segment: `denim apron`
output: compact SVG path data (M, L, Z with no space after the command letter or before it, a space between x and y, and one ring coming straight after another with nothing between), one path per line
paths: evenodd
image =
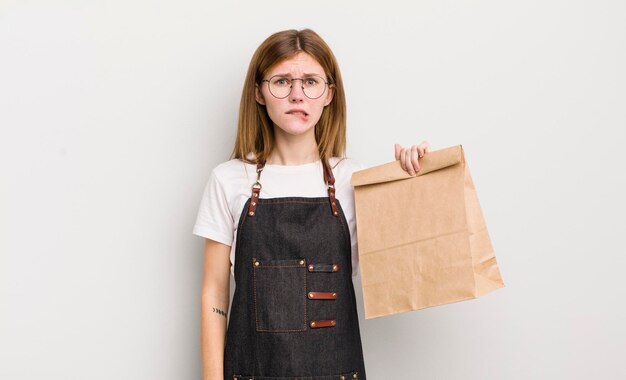
M234 273L236 285L227 331L224 358L224 379L245 380L366 380L354 289L352 278L350 233L340 202L335 198L334 177L327 161L322 160L329 197L289 197L260 199L261 187L260 178L264 163L257 164L257 180L252 189L252 194L244 206L238 225Z

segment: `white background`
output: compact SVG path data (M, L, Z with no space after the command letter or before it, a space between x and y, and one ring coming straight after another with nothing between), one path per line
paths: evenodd
M369 379L626 379L625 201L626 85L626 2L618 0L444 1L439 0L366 2L356 0L304 2L284 1L56 1L0 0L0 379L130 379L200 379L199 322L203 240L191 234L203 187L213 166L228 159L233 143L240 94L247 65L255 48L270 34L283 29L311 27L329 43L341 64L348 100L348 155L373 166L393 160L393 143L409 145L428 140L433 150L463 144L506 287L478 299L360 322ZM361 298L359 277L356 297Z

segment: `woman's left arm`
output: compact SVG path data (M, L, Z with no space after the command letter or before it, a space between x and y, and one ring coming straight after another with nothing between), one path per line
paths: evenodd
M418 170L419 172L420 166L418 160L420 158L425 154L430 151L429 143L427 141L423 141L418 145L413 145L410 147L405 148L398 144L395 144L395 159L400 161L401 166L403 170L407 171L411 175L415 176Z

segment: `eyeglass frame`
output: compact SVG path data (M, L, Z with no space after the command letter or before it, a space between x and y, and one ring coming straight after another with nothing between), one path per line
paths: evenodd
M282 77L284 75L274 75L268 79L264 79L259 82L268 82L268 90L272 96L278 99L284 99L288 97L293 90L293 81L297 80L301 80L301 86L304 95L308 98L313 100L321 98L326 92L327 88L330 88L333 84L327 81L322 77L318 75L309 76L309 78L316 77L321 78L325 85L324 91L317 97L313 98L307 95L304 89L303 83L306 78L284 78L290 81L290 89L288 93L283 97L278 97L274 95L270 88L270 82L272 78L278 77Z

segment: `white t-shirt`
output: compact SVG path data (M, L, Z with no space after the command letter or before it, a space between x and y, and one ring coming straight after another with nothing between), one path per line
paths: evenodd
M206 184L193 230L193 234L231 246L230 256L231 272L234 277L234 268L237 228L244 205L251 195L251 186L256 182L256 165L245 163L237 158L220 164L213 169ZM310 197L327 197L328 193L324 178L321 160L315 162L299 165L284 165L266 164L262 171L260 181L262 185L259 198L273 198L293 196ZM351 253L353 277L357 275L358 261L354 196L354 190L350 183L352 173L365 168L361 163L350 158L340 159L332 156L329 161L335 180L336 197L342 206L349 228L351 240Z

